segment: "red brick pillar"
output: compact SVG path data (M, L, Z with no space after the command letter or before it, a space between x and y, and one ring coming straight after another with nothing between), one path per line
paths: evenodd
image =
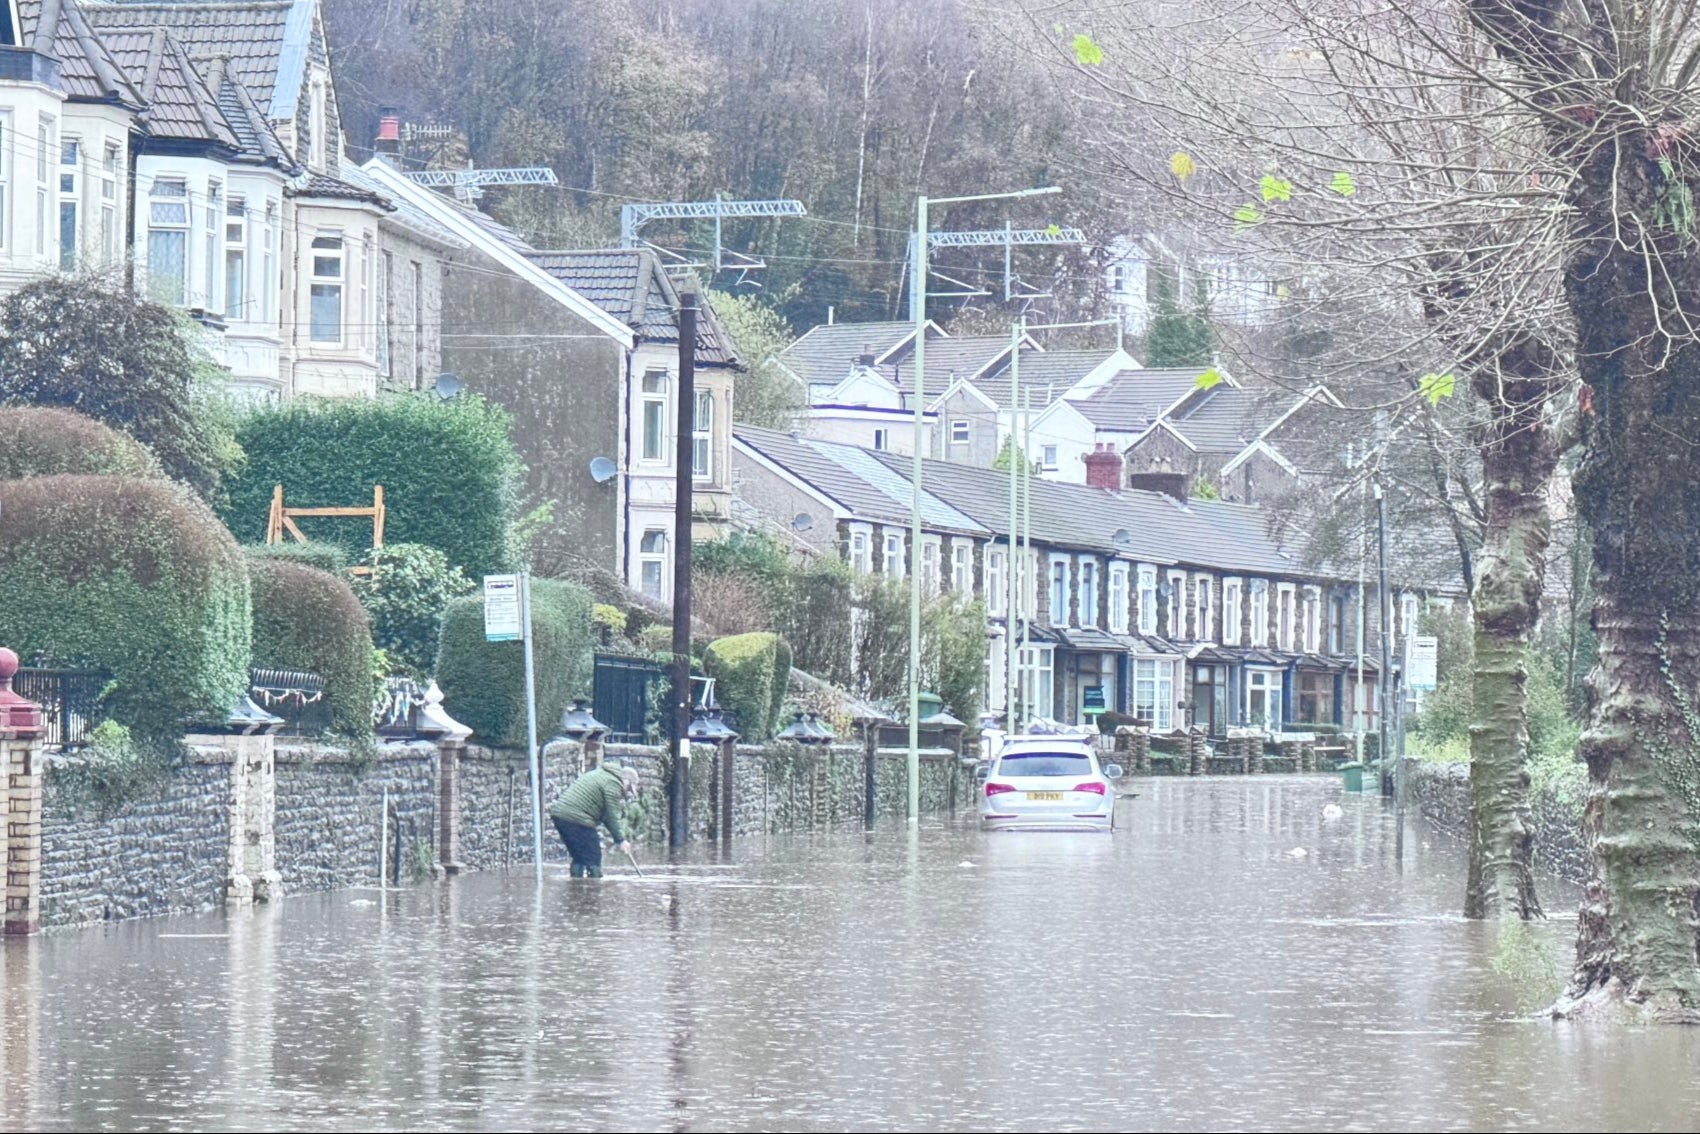
M43 721L40 707L13 692L11 685L20 663L14 651L0 646L0 775L4 775L6 828L4 844L5 897L4 928L5 935L28 935L40 931Z
M442 872L453 874L465 869L459 857L460 843L461 786L460 765L465 755L471 730L453 719L442 707L443 695L433 680L426 690L418 718L418 730L421 735L436 739L438 751L437 861Z

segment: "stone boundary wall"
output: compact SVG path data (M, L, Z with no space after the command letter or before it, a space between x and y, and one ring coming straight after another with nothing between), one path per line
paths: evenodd
M290 739L251 737L193 738L187 757L160 781L110 811L75 798L46 777L41 842L41 923L63 925L184 911L293 893L379 884L381 860L406 883L449 870L489 870L531 863L531 798L523 752L458 743L391 742L360 752ZM779 743L733 750L734 840L860 822L865 814L867 751L857 746L805 747ZM625 817L633 839L659 845L666 840L665 749L558 742L545 748L544 805L602 754L638 769L643 787ZM717 835L722 750L700 744L692 749L689 823L692 842ZM922 811L941 812L972 803L973 774L958 758L933 755L922 760ZM908 790L903 755L874 755L876 814L903 814ZM546 862L567 861L558 836L546 824L543 841Z
M1587 853L1582 831L1582 803L1569 799L1549 784L1535 791L1532 805L1534 838L1533 857L1535 868L1578 884L1586 883ZM1469 769L1466 763L1408 760L1410 794L1422 814L1439 829L1461 839L1468 838L1469 794Z

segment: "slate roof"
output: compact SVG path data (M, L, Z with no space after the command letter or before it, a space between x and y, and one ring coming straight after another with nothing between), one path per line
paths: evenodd
M207 86L216 92L219 106L225 120L235 134L242 156L248 160L272 164L286 169L295 167L294 159L278 139L271 125L249 91L229 69L227 60L221 58L212 61L206 68Z
M235 150L241 147L240 139L226 118L218 100L181 47L164 28L107 30L101 36L115 59L136 84L148 106L142 116L150 134L155 137L215 143Z
M1031 404L1036 409L1043 408L1070 389L1114 354L1114 348L1039 350L1025 348L1020 352L1019 373L1022 390L1031 394ZM974 380L975 386L1001 407L1008 407L1011 395L1010 366L1006 359L983 376Z
M1005 336L949 336L936 331L928 334L925 350L924 397L930 400L940 395L956 380L973 378L1009 348L1009 338ZM908 392L913 386L913 345L907 345L889 361L877 367L881 373L894 378L899 388Z
M880 356L893 350L913 331L913 323L905 321L846 323L816 326L795 340L778 355L779 361L807 384L834 386L848 376L857 356L865 352Z
M101 28L167 28L197 62L226 57L232 75L250 90L259 109L270 118L287 117L293 106L273 106L274 100L290 102L299 83L299 75L285 74L280 67L287 43L304 36L303 22L310 19L311 0L146 0L142 2L119 1L88 7Z
M372 188L366 188L343 179L323 174L312 173L298 178L288 189L291 196L300 197L314 197L361 201L389 207L389 199Z
M58 60L60 67L60 87L69 97L80 100L116 102L139 109L144 101L140 92L111 54L79 5L73 0L17 0L20 27L20 42L31 44L40 52ZM44 37L49 41L44 45L37 40Z
M856 519L884 523L908 524L912 496L908 480L880 459L884 454L740 424L734 428L736 439L848 510ZM922 518L928 527L984 535L987 531L971 517L931 493L923 491Z
M528 259L559 281L633 329L644 343L678 345L678 294L653 252L641 248L528 252ZM705 301L698 318L697 364L705 366L727 367L740 365L730 340Z
M1194 389L1200 371L1196 369L1128 369L1117 373L1085 399L1071 400L1070 404L1098 429L1111 432L1137 433L1143 431L1168 409Z
M1218 387L1204 393L1169 416L1168 423L1199 451L1221 454L1236 454L1257 437L1262 430L1290 406L1291 397L1277 403L1275 399L1254 390Z

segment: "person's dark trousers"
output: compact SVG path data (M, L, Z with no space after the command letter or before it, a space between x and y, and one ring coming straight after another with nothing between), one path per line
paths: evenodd
M573 823L558 817L551 818L571 857L571 877L584 877L599 878L603 876L602 865L602 850L599 832L596 828Z

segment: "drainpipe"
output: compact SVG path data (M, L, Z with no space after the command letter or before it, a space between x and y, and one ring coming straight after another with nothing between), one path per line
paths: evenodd
M128 216L126 222L127 253L125 257L124 284L126 292L133 297L135 293L135 263L138 225L137 220L139 145L141 134L130 130L128 137L128 155L126 185Z

